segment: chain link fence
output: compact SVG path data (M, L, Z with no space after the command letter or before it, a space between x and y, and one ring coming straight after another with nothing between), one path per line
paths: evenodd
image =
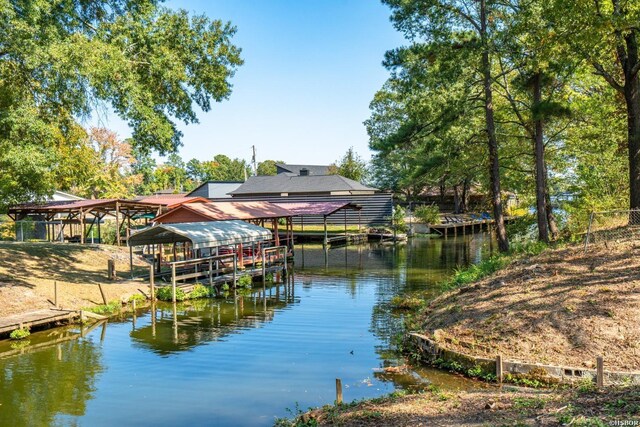
M593 212L590 216L589 223L585 239L584 249L586 252L589 246L594 245L602 244L607 246L618 243L627 242L640 239L640 210L614 210L616 211Z

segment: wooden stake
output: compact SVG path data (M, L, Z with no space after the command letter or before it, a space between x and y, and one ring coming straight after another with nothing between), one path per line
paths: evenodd
M343 399L342 386L341 379L337 378L336 381L336 404L340 405L341 404L343 403Z
M502 384L503 380L503 364L502 355L497 355L496 358L496 379L499 384Z
M597 357L597 365L596 384L599 389L600 388L604 387L604 366L603 357L601 357L603 356Z
M107 300L104 292L102 287L100 283L98 283L98 285L103 301L104 305L107 305Z
M107 275L109 280L115 280L116 276L115 263L113 259L109 259L108 261L108 265L107 269L108 271Z

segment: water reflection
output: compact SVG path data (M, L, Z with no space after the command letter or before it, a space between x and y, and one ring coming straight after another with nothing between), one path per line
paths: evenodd
M130 335L137 347L150 350L159 355L165 356L178 352L189 350L199 345L222 340L230 334L237 334L251 328L261 328L265 322L272 321L276 312L291 304L300 303L296 296L292 279L285 283L280 283L230 295L227 299L203 299L173 304L165 303L154 304L150 310L151 322L145 326L133 329Z
M84 415L88 401L94 397L96 379L104 370L99 349L92 340L79 339L81 334L70 330L65 330L46 335L53 340L50 344L37 347L35 351L28 351L19 356L0 361L0 426L43 426L56 424L56 418L60 416L78 417ZM34 336L35 345L46 344L46 336ZM1 350L7 355L10 351L4 342Z
M137 315L110 321L91 330L70 328L32 334L30 346L12 349L10 342L0 342L0 425L112 425L116 424L159 425L272 425L274 416L283 416L296 402L303 408L331 403L335 397L335 378L342 378L346 401L385 394L399 387L409 388L426 380L453 387L471 387L468 381L440 372L427 369L403 369L396 372L383 368L405 364L392 350L391 339L401 328L402 316L391 309L389 302L396 295L431 289L457 266L478 261L488 250L488 240L483 235L454 239L414 239L403 245L366 245L332 249L326 253L320 245L299 246L296 251L295 267L284 283L268 286L256 283L254 289L221 299L209 299L173 304L156 304L149 310L138 310ZM133 418L143 406L154 409Z

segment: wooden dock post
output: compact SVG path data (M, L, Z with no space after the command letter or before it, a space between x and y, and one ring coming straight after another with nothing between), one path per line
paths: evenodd
M209 270L208 272L209 284L210 288L211 296L213 296L214 287L213 280L213 263L212 259L209 259L208 266Z
M175 305L176 301L176 269L175 264L172 264L172 301Z
M266 280L266 255L265 248L262 248L262 279L264 283Z
M496 358L496 380L498 384L502 384L503 382L503 362L502 355L497 355Z
M337 378L336 379L336 404L340 406L343 402L343 398L342 387L341 379Z
M599 389L600 388L604 387L604 366L603 357L599 356L596 360L597 371L596 376L596 385Z
M238 259L237 254L234 253L233 262L233 273L232 275L234 290L237 284L237 275Z
M154 264L151 264L150 267L150 297L151 301L155 301L155 283L154 285L155 277L155 269Z

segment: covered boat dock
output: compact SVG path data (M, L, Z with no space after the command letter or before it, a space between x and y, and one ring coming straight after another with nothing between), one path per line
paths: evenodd
M272 239L272 232L265 228L240 220L229 220L227 221L209 221L178 223L157 224L134 233L129 237L129 247L144 246L151 247L151 263L158 269L150 268L151 289L154 289L155 277L171 274L174 302L176 286L179 281L206 279L212 288L215 284L230 282L235 284L239 274L254 276L260 275L264 277L269 269L286 269L286 246L269 246L268 242ZM172 245L174 255L177 254L176 245L182 246L184 258L180 261L175 258L168 264L169 270L162 272L164 245ZM250 259L243 257L243 245L252 247Z

